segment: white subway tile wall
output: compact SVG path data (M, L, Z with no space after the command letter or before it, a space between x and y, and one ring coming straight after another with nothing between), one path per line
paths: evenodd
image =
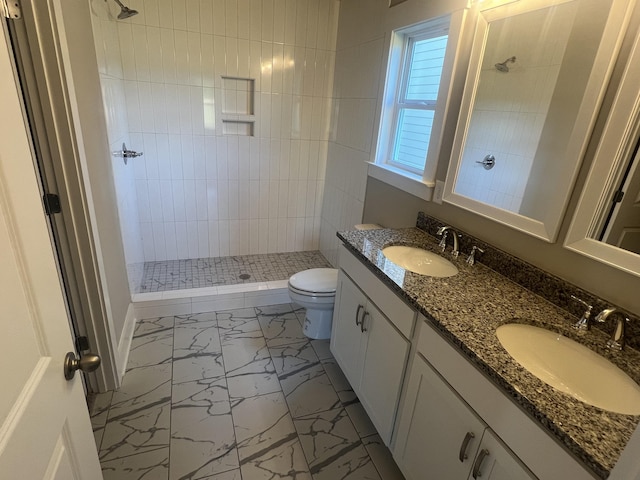
M127 147L145 152L125 167L127 199L119 202L121 220L131 238L125 241L125 249L136 253L135 262L307 250L318 249L333 89L333 79L339 0L130 0L127 5L141 13L124 21L116 21L117 6L94 7L94 29L102 79L117 82L117 101L107 97L110 140L116 132L128 137ZM223 75L255 79L254 136L222 135Z
M361 223L362 219L367 178L367 164L375 147L376 108L380 84L384 79L383 67L386 63L383 58L386 49L385 38L385 27L378 22L384 16L381 11L389 7L384 1L355 0L341 3L339 36L337 42L334 91L334 103L331 117L322 120L330 123L330 139L327 152L320 152L321 157L326 153L327 162L322 211L320 243L320 250L333 265L337 265L337 249L339 241L335 235L335 231L352 229L355 224Z

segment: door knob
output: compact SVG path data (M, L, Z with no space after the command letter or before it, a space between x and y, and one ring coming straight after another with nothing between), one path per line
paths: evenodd
M80 370L86 373L93 372L100 366L101 360L99 356L94 354L88 353L77 358L73 352L68 352L65 357L64 364L64 375L66 380L71 380L74 376L76 371Z

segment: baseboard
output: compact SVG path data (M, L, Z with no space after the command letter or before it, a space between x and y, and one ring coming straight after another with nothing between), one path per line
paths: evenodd
M118 383L120 384L125 373L134 332L137 319L135 313L135 308L133 303L130 303L128 307L122 332L118 346L117 370L119 378L118 379Z

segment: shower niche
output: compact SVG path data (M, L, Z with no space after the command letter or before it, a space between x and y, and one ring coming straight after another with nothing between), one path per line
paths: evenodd
M255 116L255 80L250 78L222 76L222 124L224 135L254 136Z
M624 1L578 0L533 0L529 2L515 2L478 12L477 28L473 44L460 113L444 190L443 200L551 242L555 240L616 56L628 11Z

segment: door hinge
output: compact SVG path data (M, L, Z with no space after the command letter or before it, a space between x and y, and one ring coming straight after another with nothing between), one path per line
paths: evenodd
M622 201L624 196L624 192L621 190L620 190L616 192L615 193L612 200L614 204L615 203L618 203Z
M43 201L46 214L49 215L61 213L61 207L59 195L55 194L48 193L43 196Z
M3 15L9 19L20 19L22 17L20 4L18 0L0 0L0 6L2 10Z

